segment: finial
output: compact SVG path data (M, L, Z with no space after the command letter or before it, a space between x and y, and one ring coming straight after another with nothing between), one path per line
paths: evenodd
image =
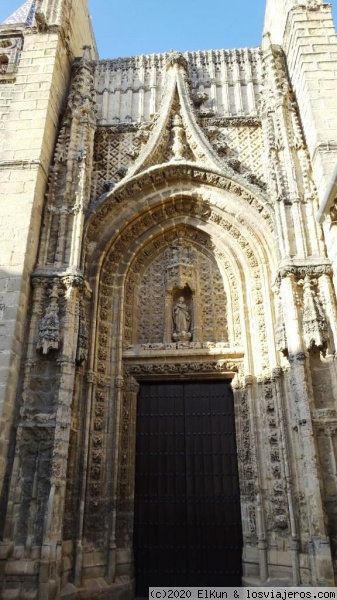
M168 53L166 61L166 68L168 69L173 66L177 65L181 67L186 71L187 71L188 63L186 59L183 54L183 53L173 50L172 50Z

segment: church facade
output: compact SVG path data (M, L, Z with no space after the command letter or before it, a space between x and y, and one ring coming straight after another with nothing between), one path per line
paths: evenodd
M147 585L297 585L334 586L337 575L337 295L337 96L337 41L330 5L317 0L268 0L262 44L256 48L157 54L99 61L86 0L28 0L0 28L0 261L0 586L2 599L130 598L147 595Z

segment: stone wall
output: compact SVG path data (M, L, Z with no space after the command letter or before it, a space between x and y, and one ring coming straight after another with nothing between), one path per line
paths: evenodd
M322 182L319 168L327 157L308 134L326 135L315 100L305 94L308 71L288 43L297 26L296 15L307 22L327 16L326 6L268 3L278 14L284 44L275 43L275 22L259 49L161 54L98 62L87 47L77 60L77 24L86 38L91 36L84 4L51 2L39 4L37 27L22 33L24 44L17 74L2 87L8 155L0 164L12 210L2 216L6 235L15 237L3 266L7 298L0 307L0 326L10 327L3 354L7 361L15 357L12 380L5 363L5 384L12 385L13 395L8 394L4 446L8 442L13 410L17 406L17 435L12 444L3 501L5 519L0 557L4 600L28 593L30 598L88 597L93 593L107 598L132 597L136 393L142 380L230 378L234 390L244 546L243 565L245 583L264 584L280 577L292 584L333 585L337 567L335 508L336 422L336 375L337 311L332 268L322 230L315 219ZM86 26L71 10L83 10ZM308 60L312 62L315 49L312 41ZM35 124L31 141L24 136Z
M0 39L20 39L23 47L12 73L3 74L3 84L0 89L0 117L2 125L0 132L0 158L1 204L0 215L2 232L0 249L1 261L0 267L1 339L0 359L1 364L0 413L2 435L1 460L1 481L4 472L17 390L30 289L30 275L35 265L40 233L40 226L49 167L52 158L60 114L68 87L71 64L74 56L81 56L83 43L91 44L95 53L95 44L85 1L68 4L58 1L53 3L46 1L41 9L46 16L46 23L38 27L27 28L4 25L0 27ZM61 33L67 28L67 40Z
M247 49L224 50L184 53L184 57L187 61L193 101L200 109L201 115L205 117L218 116L256 116L258 99L262 76L261 53L259 48ZM135 121L149 121L159 109L166 77L165 70L167 54L154 54L122 59L100 61L96 68L96 80L97 100L99 109L98 116L101 125Z
M331 12L331 5L323 3L319 0L311 2L280 2L276 0L271 0L267 2L264 32L270 38L272 43L280 45L284 51L290 79L298 102L301 124L311 158L320 207L318 218L322 223L325 218L324 228L329 256L334 266L334 278L336 290L336 236L335 227L329 213L334 197L330 198L329 204L325 206L325 198L331 188L337 157L335 134L337 122L337 103L334 84L337 72L336 51L337 38Z

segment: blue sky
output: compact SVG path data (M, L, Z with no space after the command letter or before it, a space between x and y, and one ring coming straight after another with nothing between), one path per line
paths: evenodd
M214 0L210 2L205 0L89 0L89 6L101 58L105 58L168 51L173 48L180 51L255 46L260 44L263 26L265 0ZM0 0L0 23L20 5L20 0ZM337 22L337 0L333 0L335 20Z

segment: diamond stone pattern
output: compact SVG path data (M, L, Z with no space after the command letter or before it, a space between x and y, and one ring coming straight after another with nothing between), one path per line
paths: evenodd
M3 24L24 24L28 26L32 26L36 7L36 2L31 0L27 0L27 1L6 19Z
M260 127L229 127L225 128L219 128L226 140L229 148L235 156L241 162L243 166L250 170L256 177L266 183L265 175L266 173L264 155L264 149L262 131Z
M195 262L199 280L200 293L197 292L196 302L200 304L200 308L203 333L203 341L212 342L228 342L227 306L226 295L224 291L221 274L216 264L208 257L197 250ZM165 317L165 273L166 265L164 252L152 262L143 274L138 297L138 344L163 343Z
M133 145L134 132L117 133L103 132L99 131L96 135L92 181L92 191L91 195L92 199L96 198L104 192L104 181L119 181L118 170L122 167L129 167L131 160L127 153Z

